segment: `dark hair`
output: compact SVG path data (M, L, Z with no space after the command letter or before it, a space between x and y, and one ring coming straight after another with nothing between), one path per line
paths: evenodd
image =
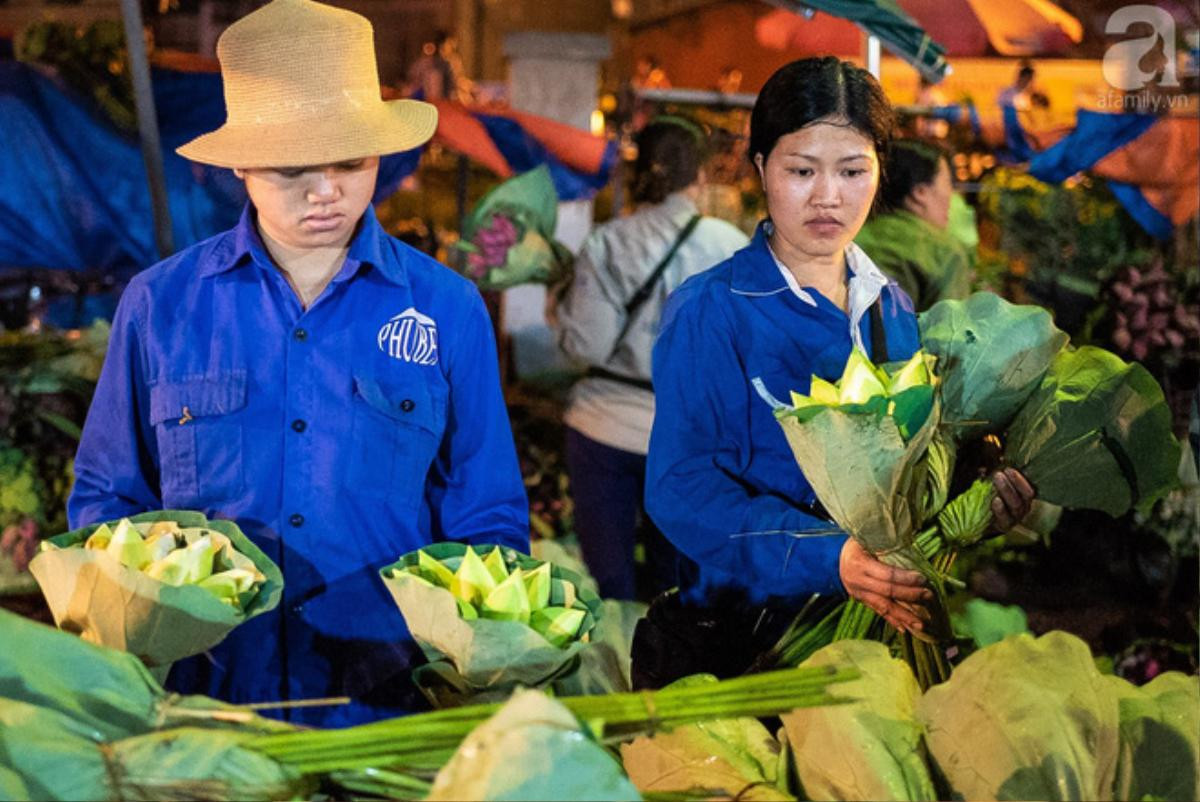
M891 144L887 156L888 172L880 190L883 209L890 211L902 209L906 199L917 186L930 183L935 179L941 162L945 161L949 169L949 155L941 148L931 143L914 139L898 139Z
M681 119L659 119L651 122L637 136L637 156L631 193L634 202L659 203L671 194L685 188L697 180L703 159L703 131L695 123Z
M1018 80L1032 80L1035 75L1035 69L1032 62L1027 59L1022 59L1019 64L1018 76Z
M831 117L844 119L854 128L873 141L879 159L883 162L895 122L895 114L877 80L863 69L831 56L794 61L777 70L763 86L751 114L749 156L752 161L761 153L765 162L779 139L817 121Z

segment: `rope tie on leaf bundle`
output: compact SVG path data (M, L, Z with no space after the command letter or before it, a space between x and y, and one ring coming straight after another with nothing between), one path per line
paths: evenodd
M644 690L639 694L647 714L647 724L649 733L654 734L658 731L661 723L654 698L653 692L648 690Z

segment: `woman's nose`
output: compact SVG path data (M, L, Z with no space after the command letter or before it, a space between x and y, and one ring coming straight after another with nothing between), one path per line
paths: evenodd
M811 197L812 203L819 206L836 206L839 200L838 184L834 177L825 173L821 173L816 176L813 186Z

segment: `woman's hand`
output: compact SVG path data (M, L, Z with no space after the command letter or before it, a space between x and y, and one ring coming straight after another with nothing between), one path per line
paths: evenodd
M995 530L1001 534L1007 532L1023 520L1029 513L1036 493L1026 478L1014 468L1005 468L993 474L992 480L996 490L996 496L992 502Z
M849 595L872 609L899 631L922 630L929 617L921 603L933 599L933 593L925 585L927 580L918 572L895 568L881 562L873 557L851 538L842 549L839 562L839 576Z

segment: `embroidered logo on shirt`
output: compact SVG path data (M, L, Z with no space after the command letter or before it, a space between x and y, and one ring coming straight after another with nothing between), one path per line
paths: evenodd
M411 307L395 316L382 326L377 337L379 348L393 358L421 365L433 365L437 363L437 327L435 321Z

